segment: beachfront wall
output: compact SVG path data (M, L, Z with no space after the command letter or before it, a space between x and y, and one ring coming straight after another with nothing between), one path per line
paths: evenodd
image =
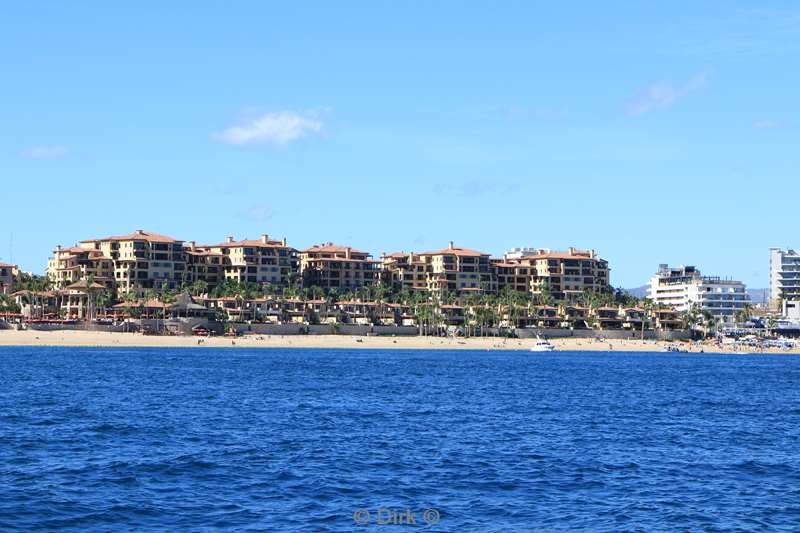
M418 328L414 326L377 326L346 324L329 325L279 324L241 324L230 324L239 334L284 335L344 335L365 336L369 335L386 336L414 336L418 334ZM517 338L534 338L538 335L545 338L629 339L636 340L642 339L642 333L623 330L602 331L586 329L571 330L566 328L554 328L550 329L519 329L513 330ZM661 331L653 331L645 330L643 340L673 340L690 339L692 334L687 330ZM485 328L483 334L487 336L508 336L509 330L493 328ZM437 335L435 331L427 333Z
M231 325L239 334L280 335L299 335L303 334L318 335L326 335L333 334L363 336L369 335L388 336L394 335L401 336L412 336L417 335L417 328L413 326L378 326L347 324L341 324L331 325L327 324L317 325L291 324L250 324L239 323Z
M195 328L204 328L218 335L223 334L223 326L221 322L206 319L197 317L196 318L188 317L190 318L156 319L142 319L131 321L140 330L159 332L167 331L174 334L187 335L192 335Z
M124 324L116 325L101 325L93 324L88 327L82 322L71 324L59 324L37 323L28 323L26 326L27 329L39 331L53 331L72 330L85 331L108 332L131 332L138 331L134 324L130 324L126 327Z
M606 339L639 340L665 340L670 341L691 339L691 331L687 330L656 331L650 330L645 330L643 337L641 331L617 330L603 330L581 329L572 330L565 328L550 328L546 329L516 329L517 338L535 338L537 335L543 338L573 338Z
M415 326L376 326L347 324L327 325L238 323L228 324L228 328L234 328L238 334L277 335L308 335L399 336L416 336L419 329ZM43 331L68 330L85 330L111 332L133 332L145 330L156 332L168 331L176 334L191 335L195 327L202 327L219 335L224 332L222 323L198 318L182 318L165 320L149 319L133 320L126 324L113 325L92 325L88 329L84 323L70 324L29 324L27 328ZM514 330L515 336L522 339L538 337L548 338L622 339L639 340L664 340L671 341L692 339L690 330L656 331L646 330L643 338L641 332L618 330L603 331L587 329L548 328L542 329L527 328ZM481 334L471 335L476 337L485 336L507 336L510 330L493 328L485 328ZM12 326L0 320L0 329ZM430 331L429 335L437 335L436 331Z

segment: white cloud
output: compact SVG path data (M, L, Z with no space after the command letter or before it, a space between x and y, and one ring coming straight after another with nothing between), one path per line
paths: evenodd
M254 221L259 222L272 218L273 212L270 208L264 205L253 205L238 214L243 218Z
M708 79L708 73L702 72L692 77L684 84L676 85L669 81L661 81L653 83L645 87L631 99L626 107L626 111L630 115L636 116L645 114L655 109L666 108L672 105L677 101L682 98L705 87Z
M264 114L242 121L224 130L219 134L219 138L224 142L237 145L258 144L271 144L279 146L284 146L291 142L298 140L312 133L320 133L323 123L310 114L303 115L292 111L279 111Z
M34 159L41 159L62 157L68 154L69 151L66 147L58 145L42 145L28 148L19 153L24 157Z

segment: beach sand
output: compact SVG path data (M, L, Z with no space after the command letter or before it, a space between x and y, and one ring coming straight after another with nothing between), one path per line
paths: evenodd
M249 335L235 338L221 337L202 338L192 337L143 335L138 333L117 333L67 330L60 331L10 330L0 330L0 346L85 346L108 347L186 347L305 348L418 349L524 350L528 350L537 340L531 339L475 338L404 337L329 335L301 335L289 336L267 335ZM568 351L639 351L657 352L670 343L659 341L573 339L551 339L557 350ZM720 347L710 344L703 345L693 344L688 349L693 352L735 352L731 347ZM776 349L775 353L792 353ZM688 346L687 342L679 345ZM800 353L796 348L793 353Z

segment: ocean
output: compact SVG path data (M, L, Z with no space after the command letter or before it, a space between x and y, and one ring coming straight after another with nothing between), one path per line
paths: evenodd
M319 532L378 531L515 532L564 531L800 531L800 356L698 354L267 349L214 349L0 348L0 531L300 531Z

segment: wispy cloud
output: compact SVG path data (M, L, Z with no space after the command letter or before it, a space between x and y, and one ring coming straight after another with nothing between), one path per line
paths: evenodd
M763 129L767 130L772 129L782 129L790 126L790 124L786 121L770 119L761 119L757 120L753 123L753 127L757 129Z
M670 107L680 99L704 88L707 84L709 76L707 72L702 72L693 76L683 84L675 84L670 81L658 81L646 86L630 99L626 106L626 111L629 115L636 116L642 115L654 110Z
M23 157L33 159L43 159L63 157L68 154L69 150L65 146L57 145L42 145L38 146L34 146L21 151L20 154Z
M269 144L277 146L283 146L312 134L318 133L322 130L323 124L314 113L299 113L292 111L286 110L282 111L272 112L244 119L220 132L217 137L222 141L231 144L238 145Z
M434 185L433 189L436 194L457 196L469 198L480 197L491 194L510 194L516 192L520 189L519 183L488 179L472 179L462 183L448 184L438 184Z
M260 222L272 218L273 212L270 208L264 205L253 205L238 214L240 217L251 221Z

